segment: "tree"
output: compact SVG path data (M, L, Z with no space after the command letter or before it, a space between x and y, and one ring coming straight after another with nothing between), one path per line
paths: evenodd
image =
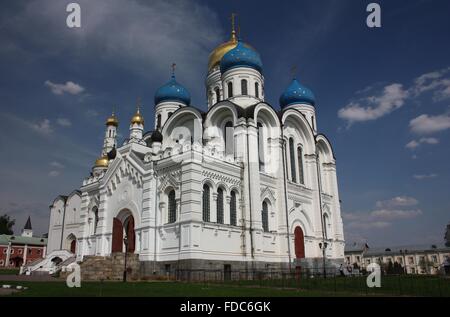
M11 220L9 216L5 214L5 215L0 216L0 234L4 234L11 235L13 234L12 226L13 227L15 223L15 220Z

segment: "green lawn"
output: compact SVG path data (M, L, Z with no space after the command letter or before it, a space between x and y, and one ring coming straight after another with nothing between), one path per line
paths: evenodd
M82 282L81 288L68 288L64 282L1 282L0 276L0 284L20 285L28 287L28 289L17 293L12 296L42 296L46 297L59 296L86 296L90 297L103 296L130 296L137 297L141 296L194 297L262 297L333 296L450 296L450 279L435 277L403 276L399 277L383 277L381 289L370 289L365 286L365 278L360 277L346 278L331 278L323 279L319 278L299 280L243 281L233 281L226 283L194 283L157 281L159 282L130 282L126 283L118 282Z
M409 296L425 296L450 297L450 278L435 276L400 275L402 276L382 276L381 283L381 288L368 288L366 285L366 277L333 277L325 279L321 278L283 279L266 280L256 281L231 281L226 284L252 285L256 285L264 287L299 288L308 291L323 291L335 293L337 296L341 293L348 293L361 296L370 295Z
M146 297L276 297L321 296L333 296L336 294L322 291L310 291L290 289L277 289L257 287L241 286L234 286L214 284L209 285L205 284L174 282L130 282L126 283L118 282L86 282L81 284L81 288L68 288L64 282L0 282L0 284L19 285L28 287L28 289L14 294L13 296L37 296L42 297L65 296L76 296L99 297L103 296ZM350 296L352 295L343 293L342 296Z
M15 268L13 269L0 269L0 275L15 275L19 273L19 269L15 269Z

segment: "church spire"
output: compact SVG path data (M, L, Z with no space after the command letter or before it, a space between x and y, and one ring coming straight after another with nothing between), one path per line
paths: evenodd
M31 219L30 216L29 216L25 225L22 231L22 236L25 237L31 237L33 236L33 232L31 223Z
M235 19L237 15L238 14L232 13L231 16L231 27L232 25L231 40L233 42L237 42L237 38L235 24Z
M143 138L144 122L144 118L142 115L140 110L141 106L140 98L138 98L136 108L136 112L134 116L132 117L130 127L130 142L141 143L141 144L146 143L141 139Z

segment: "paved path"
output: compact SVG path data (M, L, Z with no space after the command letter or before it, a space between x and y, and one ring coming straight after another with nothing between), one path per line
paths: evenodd
M0 288L0 296L5 296L10 295L14 293L19 292L19 290L13 289L6 289Z

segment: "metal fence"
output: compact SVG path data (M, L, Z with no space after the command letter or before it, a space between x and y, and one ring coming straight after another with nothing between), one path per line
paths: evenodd
M326 295L354 295L359 296L363 295L412 296L450 296L450 277L434 275L390 274L382 274L381 279L381 288L369 288L366 283L367 275L362 273L344 276L333 266L325 270L321 269L299 269L291 271L275 270L193 270L180 269L162 272L164 279L183 282L202 283L206 286L211 285L217 285L246 287L263 287L304 291L314 291Z

